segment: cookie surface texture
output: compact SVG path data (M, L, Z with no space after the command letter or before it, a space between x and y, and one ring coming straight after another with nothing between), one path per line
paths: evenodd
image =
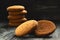
M39 36L44 36L52 34L55 30L56 29L56 25L51 21L47 20L39 20L38 23L37 29L35 31L36 35Z
M34 27L38 25L38 22L35 20L30 20L28 21L27 21L18 26L15 31L15 35L18 36L22 36L28 33L30 32L28 31L31 31Z
M16 9L16 11L20 10L24 10L26 8L24 6L20 5L12 5L14 6L9 6L7 9L7 11L15 11Z

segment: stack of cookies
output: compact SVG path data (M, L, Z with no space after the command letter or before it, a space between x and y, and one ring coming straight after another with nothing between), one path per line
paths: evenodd
M26 20L25 15L27 12L25 9L25 7L21 5L12 5L14 6L9 6L7 9L8 13L9 25L10 26L17 26L26 21L27 19Z

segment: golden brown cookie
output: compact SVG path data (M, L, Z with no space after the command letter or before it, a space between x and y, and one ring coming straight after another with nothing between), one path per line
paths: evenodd
M25 15L18 15L14 16L8 15L8 19L18 19L25 18Z
M55 23L51 22L53 21L45 20L39 20L38 23L37 29L35 30L35 34L38 36L44 36L49 35L53 33L55 31L56 27Z
M8 25L11 26L17 26L21 24L22 23L17 23L13 22L15 23L9 22Z
M26 14L27 12L27 10L23 10L19 13L22 14Z
M13 12L15 11L11 12L8 12L9 15L19 15L19 14L23 15L27 13L27 11L25 10L21 10L23 11L17 11Z
M7 9L7 11L20 11L25 9L25 7L21 5L12 5L14 6L9 6Z
M18 26L15 31L15 35L18 36L23 36L30 32L30 31L38 25L38 22L35 20L31 20L27 21Z
M14 22L12 23L16 22L14 23L22 22L20 23L27 21L27 19L26 18L22 18L22 19L11 20L10 18L9 22Z

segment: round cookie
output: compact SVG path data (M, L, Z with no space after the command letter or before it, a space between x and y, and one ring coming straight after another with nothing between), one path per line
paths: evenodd
M18 26L15 31L15 35L18 36L23 36L30 32L30 31L38 25L38 22L35 20L31 20L27 21Z
M24 10L17 12L18 11L12 12L8 12L10 16L11 15L19 15L19 14L23 15L27 13L27 11L25 10Z
M9 6L7 9L7 11L20 11L25 9L25 7L21 5L12 5L14 6Z
M13 22L15 23L9 22L8 25L11 26L17 26L21 24L22 23L17 23Z
M23 10L19 13L22 14L26 14L27 12L27 10Z
M9 19L18 19L25 18L25 15L19 15L13 16L9 15L8 18Z
M16 22L14 23L22 22L20 23L27 21L27 19L26 18L22 18L22 19L11 20L10 18L9 22L14 22L12 23Z
M39 20L38 23L37 29L35 30L35 34L38 36L44 36L52 34L55 30L56 29L56 25L51 21L47 20Z

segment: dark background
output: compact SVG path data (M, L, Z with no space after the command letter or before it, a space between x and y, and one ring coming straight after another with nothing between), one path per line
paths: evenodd
M9 20L7 19L8 13L6 9L8 6L15 5L22 5L26 7L26 9L28 12L26 15L26 17L29 21L29 19L33 19L37 20L42 19L54 20L58 20L56 21L60 20L60 1L58 0L0 0L0 22L5 22Z

